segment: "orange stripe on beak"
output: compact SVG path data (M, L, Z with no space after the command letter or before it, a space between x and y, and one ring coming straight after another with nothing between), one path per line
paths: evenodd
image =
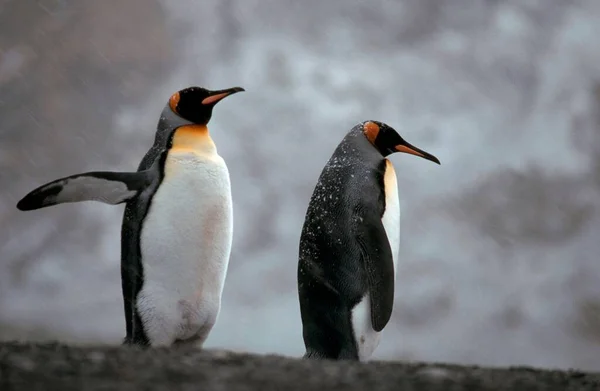
M224 92L226 93L222 93L210 96L203 99L201 103L204 105L215 103L222 99L231 93L232 92Z
M401 152L410 154L415 155L421 157L425 157L422 153L404 145L398 145L394 148L399 152Z

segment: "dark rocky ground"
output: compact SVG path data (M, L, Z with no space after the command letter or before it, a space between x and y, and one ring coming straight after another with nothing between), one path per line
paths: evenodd
M231 391L254 390L358 390L362 391L411 390L445 391L462 390L600 390L600 373L593 374L576 371L557 371L522 368L497 369L438 364L379 362L365 363L309 361L272 355L264 356L217 351L202 351L190 349L159 349L145 350L117 347L81 347L51 344L1 343L0 348L0 390L66 390L222 390Z

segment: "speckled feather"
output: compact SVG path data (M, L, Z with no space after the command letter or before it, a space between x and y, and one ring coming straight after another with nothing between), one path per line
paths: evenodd
M392 251L382 221L386 208L386 195L384 191L384 176L388 162L362 133L362 124L358 124L344 137L325 166L317 182L308 207L301 235L299 250L298 285L305 344L307 348L306 357L316 357L365 359L372 354L379 341L379 332L388 321L393 301L393 282L395 271L395 256L396 250ZM372 275L383 267L388 271L385 281L373 280ZM391 224L399 225L399 208ZM372 270L374 260L382 264ZM394 237L393 244L397 247L398 241ZM394 228L395 235L400 233Z

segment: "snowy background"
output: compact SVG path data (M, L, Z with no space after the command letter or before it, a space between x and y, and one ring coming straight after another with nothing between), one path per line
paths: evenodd
M119 270L120 225L123 208L94 203L69 204L27 213L19 212L14 205L24 194L48 180L88 170L133 170L152 143L158 117L171 92L194 84L213 89L242 86L247 90L216 107L210 128L221 155L227 160L232 177L235 227L234 245L220 318L205 346L300 357L303 351L296 279L298 241L307 204L321 169L345 133L360 120L377 119L394 127L410 142L440 158L442 166L408 155L392 156L398 176L402 211L401 255L394 315L373 358L442 361L488 365L523 365L600 370L600 2L596 0L409 0L397 1L319 0L85 1L66 0L42 1L0 0L0 338L119 344L125 334Z

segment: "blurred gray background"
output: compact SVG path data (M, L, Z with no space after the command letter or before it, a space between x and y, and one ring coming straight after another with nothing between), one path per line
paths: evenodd
M69 204L27 213L19 212L14 205L24 194L48 180L88 170L133 170L152 143L159 115L171 92L194 84L216 89L241 85L247 90L216 107L210 128L221 155L228 161L233 185L235 237L221 315L205 347L300 356L303 352L296 280L298 240L308 201L321 169L345 133L360 120L377 119L394 126L409 142L441 158L441 166L405 154L391 157L398 175L402 212L401 256L394 313L374 358L442 361L488 365L523 365L600 370L600 16L599 0L454 0L354 1L344 0L222 0L184 1L0 0L0 338L119 344L124 334L119 268L120 225L123 208L94 203Z

